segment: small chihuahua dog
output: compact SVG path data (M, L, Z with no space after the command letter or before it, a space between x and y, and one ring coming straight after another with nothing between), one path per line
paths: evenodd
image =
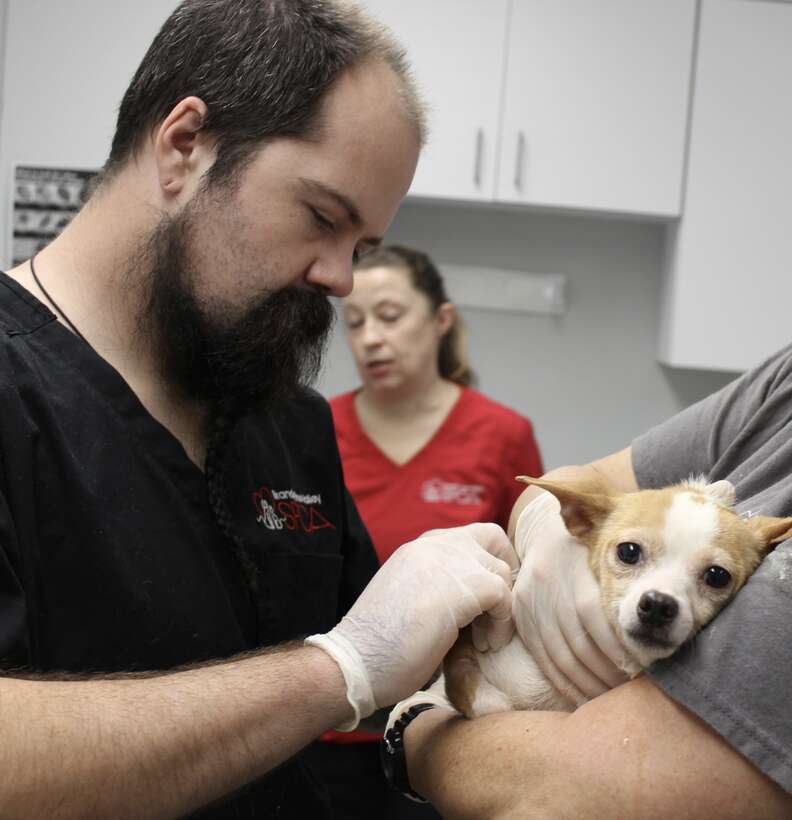
M562 517L569 533L589 549L590 566L600 586L602 607L625 651L624 671L633 677L658 659L668 657L693 636L732 599L771 548L792 535L792 518L754 517L742 520L732 508L736 491L727 480L709 484L699 478L666 488L621 494L595 483L554 482L522 476L517 479L549 491L560 501ZM546 679L518 635L502 650L480 653L474 647L468 630L464 631L444 661L445 692L456 709L469 718L502 711L541 709L571 711L575 706Z

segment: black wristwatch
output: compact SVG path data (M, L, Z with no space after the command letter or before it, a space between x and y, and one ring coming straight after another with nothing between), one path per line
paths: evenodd
M403 737L405 729L420 713L435 707L435 703L418 703L408 708L385 733L380 747L382 767L386 778L391 787L399 791L407 797L414 801L424 803L428 802L411 788L408 777L407 771Z

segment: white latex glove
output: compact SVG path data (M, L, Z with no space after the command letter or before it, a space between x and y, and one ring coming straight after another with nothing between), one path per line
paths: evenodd
M501 648L513 636L511 582L518 563L514 550L504 531L496 525L479 523L447 530L435 530L397 549L374 577L344 618L330 633L308 637L306 642L324 649L338 662L347 685L347 695L355 716L338 730L349 731L377 708L392 704L415 691L429 679L455 641L459 630L477 619L476 630L481 647Z
M522 563L513 589L513 613L518 633L541 669L554 686L573 703L577 705L628 679L623 670L627 661L624 651L602 609L599 588L588 564L588 550L568 533L560 513L560 503L551 493L543 492L522 510L515 529L515 548Z

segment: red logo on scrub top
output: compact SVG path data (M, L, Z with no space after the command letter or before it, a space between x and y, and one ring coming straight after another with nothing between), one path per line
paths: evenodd
M290 490L274 490L263 486L252 493L252 499L256 514L256 522L271 530L301 531L310 534L323 529L336 527L316 508L323 503L319 494L303 494Z

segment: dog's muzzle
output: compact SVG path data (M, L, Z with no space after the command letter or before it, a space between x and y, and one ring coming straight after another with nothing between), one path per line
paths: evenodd
M629 636L635 641L654 648L667 648L673 646L673 641L670 640L669 633L679 613L679 605L675 598L667 594L654 590L650 590L642 594L636 607L637 625L629 632Z

